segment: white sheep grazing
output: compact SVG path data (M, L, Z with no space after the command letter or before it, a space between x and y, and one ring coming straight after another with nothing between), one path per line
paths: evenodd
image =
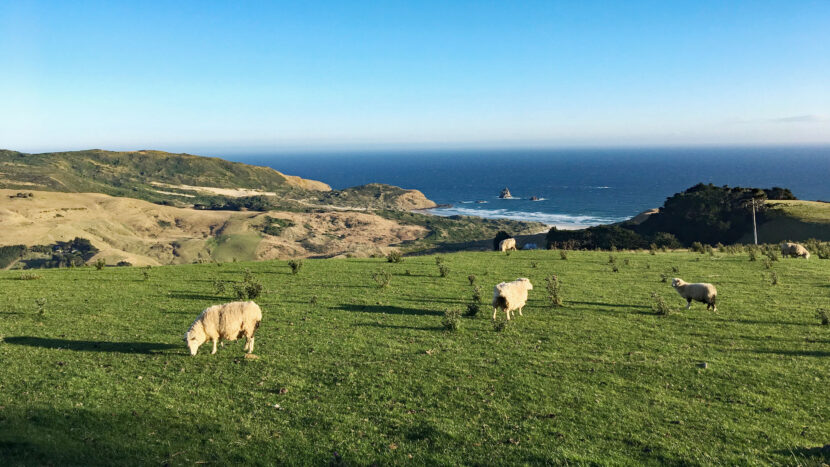
M716 299L717 293L716 289L712 284L706 283L687 283L677 277L672 280L672 286L681 296L687 300L687 309L689 309L693 300L705 303L707 304L707 310L711 307L713 311L717 311L716 306Z
M510 250L517 250L515 238L509 238L502 240L499 244L499 251L504 252Z
M520 278L511 282L504 282L500 283L494 287L494 293L492 303L494 310L493 319L495 320L498 309L503 309L507 316L507 320L511 320L511 312L517 309L521 317L522 309L525 305L528 297L528 291L534 289L528 278Z
M184 338L191 354L195 356L200 346L205 342L209 340L213 342L213 348L211 354L215 354L217 350L217 342L221 339L233 341L245 335L246 339L245 350L252 354L254 347L254 334L262 319L262 311L256 303L249 301L247 302L233 302L206 308L193 323Z
M799 244L790 242L786 242L781 245L781 254L785 257L789 256L794 257L801 257L805 259L809 259L810 255L809 251L803 246Z

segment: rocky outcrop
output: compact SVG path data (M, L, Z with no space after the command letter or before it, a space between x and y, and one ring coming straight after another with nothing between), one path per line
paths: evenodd
M499 197L501 199L509 199L513 198L513 197L510 192L510 190L506 187L500 192Z

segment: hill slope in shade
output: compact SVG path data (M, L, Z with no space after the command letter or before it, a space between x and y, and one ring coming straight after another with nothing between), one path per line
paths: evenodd
M763 243L776 243L784 241L802 241L813 238L823 241L830 241L830 203L822 202L798 200L776 200L766 202L767 210L765 214L767 221L758 226L758 233L759 241ZM752 242L752 232L750 232L740 240L746 243Z

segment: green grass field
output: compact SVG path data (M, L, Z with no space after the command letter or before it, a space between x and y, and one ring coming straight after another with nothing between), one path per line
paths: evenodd
M608 252L571 252L565 261L554 251L522 251L507 256L496 252L446 254L449 277L439 277L433 256L410 257L395 265L380 259L308 260L297 276L282 262L206 264L152 268L145 280L142 268L87 268L35 271L42 278L22 281L20 271L0 271L0 455L3 465L323 464L418 464L819 465L830 457L821 447L830 441L830 326L820 326L815 310L830 307L830 261L786 259L768 268L744 255L614 252L619 272L612 272ZM181 336L204 307L232 299L215 293L214 280L239 280L249 267L267 290L258 300L265 316L256 341L257 360L243 358L242 341L230 343L211 356L207 345L190 358ZM475 274L488 302L494 283L525 276L535 285L524 313L502 331L496 332L486 303L477 317L463 317L459 332L444 331L441 322L445 309L464 309L470 300L469 274ZM684 310L685 303L660 276L715 283L719 290L718 313L707 312L701 303ZM552 273L561 279L565 307L552 309L546 301L544 278ZM653 313L651 292L658 292L676 311L664 317ZM382 269L392 273L390 286L379 289L370 275ZM778 285L770 285L772 271L778 275Z

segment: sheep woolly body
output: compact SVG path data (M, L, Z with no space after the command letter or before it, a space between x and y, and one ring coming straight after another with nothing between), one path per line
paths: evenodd
M510 250L517 250L515 238L509 238L502 240L499 244L499 249L502 253L503 252Z
M803 246L799 244L790 242L786 242L781 245L781 254L785 257L789 256L794 257L802 257L805 259L809 259L810 255L809 251Z
M705 303L707 304L707 310L711 307L713 311L717 311L716 304L716 299L717 293L716 289L712 284L704 283L687 283L677 277L672 280L672 286L681 296L687 300L687 309L689 309L693 300Z
M495 286L492 304L494 308L493 320L495 320L498 309L503 309L507 316L507 320L511 320L511 311L518 310L521 317L522 309L525 305L528 297L528 290L532 290L533 287L528 278L520 278L511 282L502 282Z
M215 354L217 350L217 342L221 339L234 341L244 335L246 339L245 350L252 354L254 346L254 334L262 319L262 311L256 303L249 301L247 302L233 302L206 308L193 323L185 336L185 340L192 355L196 355L199 347L206 341L212 341L213 347L211 354Z

